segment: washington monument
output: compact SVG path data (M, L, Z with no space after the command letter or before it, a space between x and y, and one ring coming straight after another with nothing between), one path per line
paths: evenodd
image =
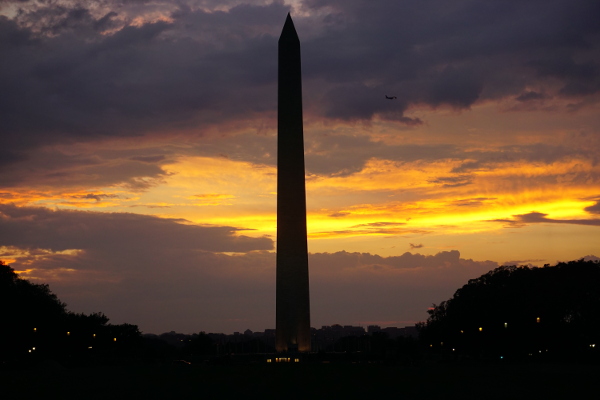
M307 239L305 179L303 130L300 43L292 19L288 13L278 44L278 140L277 163L277 236L276 277L276 351L281 352L309 352L311 346Z

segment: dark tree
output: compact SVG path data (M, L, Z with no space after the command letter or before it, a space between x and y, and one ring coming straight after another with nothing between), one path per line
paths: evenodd
M8 359L25 354L34 347L36 337L43 333L47 333L55 328L57 324L63 323L67 315L66 305L59 300L56 295L51 292L47 284L35 284L20 278L11 267L0 261L0 319L4 328L0 330L0 346L3 359Z
M454 294L452 298L439 304L429 311L430 316L421 330L421 336L430 348L446 356L459 354L474 357L532 357L554 359L570 359L593 356L600 337L600 262L579 260L540 268L508 266L500 267L476 279L471 280Z
M34 362L41 359L50 358L60 360L66 363L80 363L135 355L141 340L141 334L136 325L126 324L116 325L108 324L109 319L102 313L80 314L67 311L65 303L61 302L46 284L36 284L20 278L11 267L0 261L0 321L2 328L0 332L0 361L4 363L11 362Z

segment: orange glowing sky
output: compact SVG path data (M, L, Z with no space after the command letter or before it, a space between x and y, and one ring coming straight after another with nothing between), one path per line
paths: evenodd
M27 278L47 283L74 312L102 311L118 322L132 322L149 332L260 330L274 326L274 241L276 230L276 40L287 11L292 10L303 50L307 208L313 326L336 323L405 326L426 318L426 308L447 298L466 281L504 263L540 265L599 255L600 223L600 77L598 28L581 22L594 4L586 1L565 17L566 0L553 3L546 20L527 14L533 2L507 9L486 30L466 16L479 12L487 22L495 10L466 1L451 13L440 0L430 0L441 8L422 21L429 32L408 24L399 24L388 33L380 27L393 15L424 16L421 3L371 5L367 0L308 2L193 2L184 7L160 1L141 6L116 0L86 9L68 1L59 2L65 7L33 5L17 15L15 2L9 2L0 23L23 39L5 43L4 55L22 67L1 73L0 82L11 105L1 105L3 158L0 197L0 257ZM573 33L586 47L561 40L567 29L558 22L561 15L581 27ZM520 42L517 35L544 24L537 41ZM510 25L516 34L499 34ZM386 100L384 94L399 96L397 100Z

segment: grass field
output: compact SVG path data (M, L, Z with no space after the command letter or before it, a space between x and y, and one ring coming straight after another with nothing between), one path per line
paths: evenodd
M201 366L132 366L67 368L46 366L14 371L3 371L0 380L1 387L0 398L10 399L221 399L249 398L254 399L364 399L383 398L406 399L564 399L595 398L600 366L552 364L474 364L432 364L408 367L367 364L272 364Z

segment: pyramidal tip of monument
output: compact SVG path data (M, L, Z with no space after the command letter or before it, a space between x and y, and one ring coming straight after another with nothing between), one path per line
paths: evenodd
M298 39L298 37L293 21L289 12L288 13L280 36L280 40L283 39Z

